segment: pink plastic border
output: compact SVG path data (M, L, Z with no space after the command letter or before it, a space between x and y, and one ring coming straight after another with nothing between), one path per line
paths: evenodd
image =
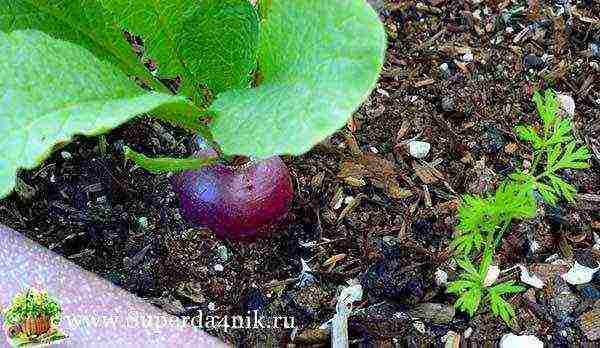
M0 309L9 305L14 295L31 286L41 289L46 289L62 305L63 317L60 327L69 337L53 347L117 347L121 348L136 347L226 347L224 343L200 330L188 325L168 324L159 324L175 318L140 299L87 271L5 226L0 225ZM65 318L82 318L82 314L99 320L99 324L79 325ZM9 347L2 330L0 334L0 347ZM141 318L150 318L141 324ZM0 315L0 327L3 322Z

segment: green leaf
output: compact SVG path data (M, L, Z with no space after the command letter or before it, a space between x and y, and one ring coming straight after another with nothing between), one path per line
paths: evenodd
M589 164L586 162L591 156L587 147L583 146L579 148L575 151L576 143L573 141L567 145L561 158L557 164L552 167L552 171L555 171L559 169L564 169L568 168L573 169L579 169L588 168Z
M544 140L540 137L535 129L529 125L524 126L517 126L515 129L520 139L527 141L531 141L535 149L541 148L544 144Z
M547 90L544 97L543 97L537 92L534 94L533 99L537 107L538 112L544 124L545 134L547 134L549 130L552 126L556 120L558 111L558 102L556 98L556 94L551 90Z
M489 298L490 300L490 306L494 315L499 316L509 325L510 325L515 316L515 312L511 304L502 298L498 295L494 294L490 294Z
M549 204L554 206L556 205L558 201L558 196L557 198L556 193L553 188L543 183L537 181L536 186L536 187L538 191L542 196L543 199Z
M495 194L493 203L494 209L498 211L497 215L500 217L496 223L496 225L502 225L503 222L508 223L514 219L532 218L535 214L537 206L532 193L533 187L533 183L527 178L523 181L506 181L500 185Z
M468 255L473 249L480 250L483 243L483 239L479 231L471 231L473 232L464 233L454 238L452 242L450 243L450 247L455 250L457 254L461 254Z
M257 0L257 5L259 13L261 20L266 20L273 0Z
M573 202L577 192L576 188L572 185L566 182L554 174L549 174L548 177L553 187L556 192L561 192L562 194L568 201Z
M211 135L207 125L198 118L203 114L200 109L190 102L191 103L180 103L161 106L151 112L150 115L177 126L185 129L191 132L201 134L206 139L212 139L212 135Z
M479 271L479 275L481 279L485 279L488 269L491 264L493 260L493 249L492 245L486 243L486 244L480 265Z
M550 146L556 144L567 143L574 138L569 134L573 130L573 126L571 120L567 118L562 119L558 119L552 128L553 131L550 138L546 141L546 146Z
M447 283L447 288L446 292L451 293L460 293L468 289L480 286L476 283L471 281L465 280L459 280L451 282Z
M546 170L550 172L554 172L553 168L556 164L562 151L562 144L558 144L547 150L547 157Z
M457 263L462 269L466 271L466 272L461 273L459 277L462 279L467 280L473 282L477 284L481 284L483 280L483 279L479 274L476 269L468 258L464 258L466 259L457 259L456 261Z
M13 187L17 168L31 168L37 165L50 153L52 145L67 141L75 134L95 135L109 130L136 116L162 106L164 112L168 112L170 105L188 104L185 99L164 94L148 93L139 87L114 66L100 60L84 49L72 43L54 39L42 32L27 30L6 34L0 31L0 51L2 55L0 62L0 82L2 94L0 101L0 197L7 195Z
M458 309L466 312L472 317L477 310L481 301L482 296L482 292L480 288L472 288L462 293L458 300L456 301L455 306Z
M384 29L376 13L364 0L293 0L273 0L266 20L261 26L259 54L259 65L263 80L259 87L247 90L233 90L221 94L210 107L215 116L210 128L226 154L241 154L259 158L265 158L275 154L302 154L343 126L375 86L383 61L386 44Z
M247 88L251 79L251 73L256 65L259 28L259 19L256 9L246 0L164 0L142 1L118 0L99 0L104 6L112 11L121 25L144 39L144 46L148 55L158 62L160 76L168 77L183 76L181 92L196 96L201 96L201 88L206 87L215 95L231 88Z
M132 160L139 166L155 174L158 174L172 172L178 172L197 169L207 165L216 163L217 159L213 158L201 159L192 157L184 159L166 158L150 158L133 150L128 147L124 147L125 154L125 158Z
M504 294L521 292L526 290L523 286L514 285L514 281L508 281L506 282L501 283L489 288L488 290L490 294L495 294L499 296Z
M155 89L162 92L168 92L167 88L157 81L139 61L111 14L102 7L97 0L66 1L62 0L5 0L0 2L0 31L11 32L15 30L32 29L44 32L56 39L62 39L82 46L102 60L110 62L116 65L129 75L140 77Z

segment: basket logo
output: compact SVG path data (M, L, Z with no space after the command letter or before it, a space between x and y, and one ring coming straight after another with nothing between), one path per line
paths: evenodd
M66 338L65 334L61 332L58 326L61 319L61 308L57 301L53 298L45 291L38 290L34 288L28 288L23 292L15 295L10 305L0 313L4 316L4 331L10 345L14 347L25 347L34 346L38 347L51 344Z

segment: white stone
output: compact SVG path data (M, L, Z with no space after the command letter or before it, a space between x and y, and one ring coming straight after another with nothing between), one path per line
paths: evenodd
M568 116L573 116L575 112L575 103L573 98L569 95L565 94L559 94L561 93L557 94L557 98L560 104L562 109L566 112Z
M434 276L436 285L439 286L443 286L447 283L448 279L448 275L447 272L441 269L439 269L435 272Z
M500 274L500 269L498 266L494 265L490 265L487 271L486 276L483 283L484 287L488 287L495 283Z
M60 156L64 158L62 159L68 160L72 159L72 155L71 153L66 151L62 151L60 154L62 155Z
M470 52L463 54L462 60L465 62L469 62L473 61L474 57L472 53Z
M523 265L518 265L521 271L520 274L520 278L523 283L530 285L536 288L541 289L544 287L544 283L542 279L540 279L537 275L533 274L530 274L526 267Z
M592 280L593 275L600 269L600 267L594 268L590 268L586 266L581 265L576 261L569 271L561 276L564 280L570 284L575 285L580 285L588 283Z
M422 334L425 334L426 330L425 324L422 322L418 320L415 320L413 323L413 327L419 332Z
M224 266L220 264L216 264L215 266L214 264L214 270L218 272L223 272L224 270Z
M594 244L592 248L595 250L600 250L600 237L597 233L593 232L593 236Z
M219 256L222 261L227 261L229 258L229 252L226 246L224 245L219 245L217 249Z
M431 148L431 146L429 143L420 141L413 140L408 143L408 145L410 154L414 157L420 159L424 158L428 155Z
M543 348L544 346L542 341L535 336L531 335L524 335L520 336L510 333L507 334L503 335L500 341L500 348Z
M445 73L449 72L449 65L446 63L442 63L439 68L443 73Z

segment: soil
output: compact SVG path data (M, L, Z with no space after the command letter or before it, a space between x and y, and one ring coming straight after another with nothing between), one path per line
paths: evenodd
M384 70L376 89L341 131L301 157L283 157L292 173L296 194L290 215L270 239L243 243L216 239L209 230L194 228L182 219L167 175L153 175L123 160L122 148L125 144L149 156L182 156L190 154L189 133L143 116L101 137L80 137L56 151L38 169L20 171L17 191L0 202L0 221L89 270L179 316L212 315L244 315L253 309L266 316L294 316L296 329L207 329L212 334L239 345L329 345L328 333L318 327L333 317L339 289L355 278L362 284L365 294L349 324L353 344L389 346L423 342L440 344L451 330L476 343L498 340L505 332L528 333L554 345L577 344L586 339L576 318L595 304L588 291L600 289L600 278L583 287L566 286L578 304L571 309L552 308L553 286L509 297L519 316L516 324L509 328L485 308L472 318L458 311L451 320L432 319L431 314L417 314L418 304L434 302L449 307L456 299L435 281L441 269L453 280L457 272L449 246L456 225L458 200L462 194L488 191L532 154L529 146L516 138L513 127L521 122L538 124L532 92L549 88L574 97L576 138L594 151L590 169L562 173L580 192L575 204L561 202L557 208L546 207L535 221L514 223L495 257L504 272L500 278L518 280L518 271L509 271L515 264L543 264L552 253L566 259L591 248L600 230L600 161L600 4L596 1L572 1L570 12L560 13L561 1L376 1L390 38ZM431 152L422 160L415 159L406 151L406 141L414 138L431 144ZM531 230L540 247L533 253L524 229ZM302 260L309 265L313 279L302 271Z

